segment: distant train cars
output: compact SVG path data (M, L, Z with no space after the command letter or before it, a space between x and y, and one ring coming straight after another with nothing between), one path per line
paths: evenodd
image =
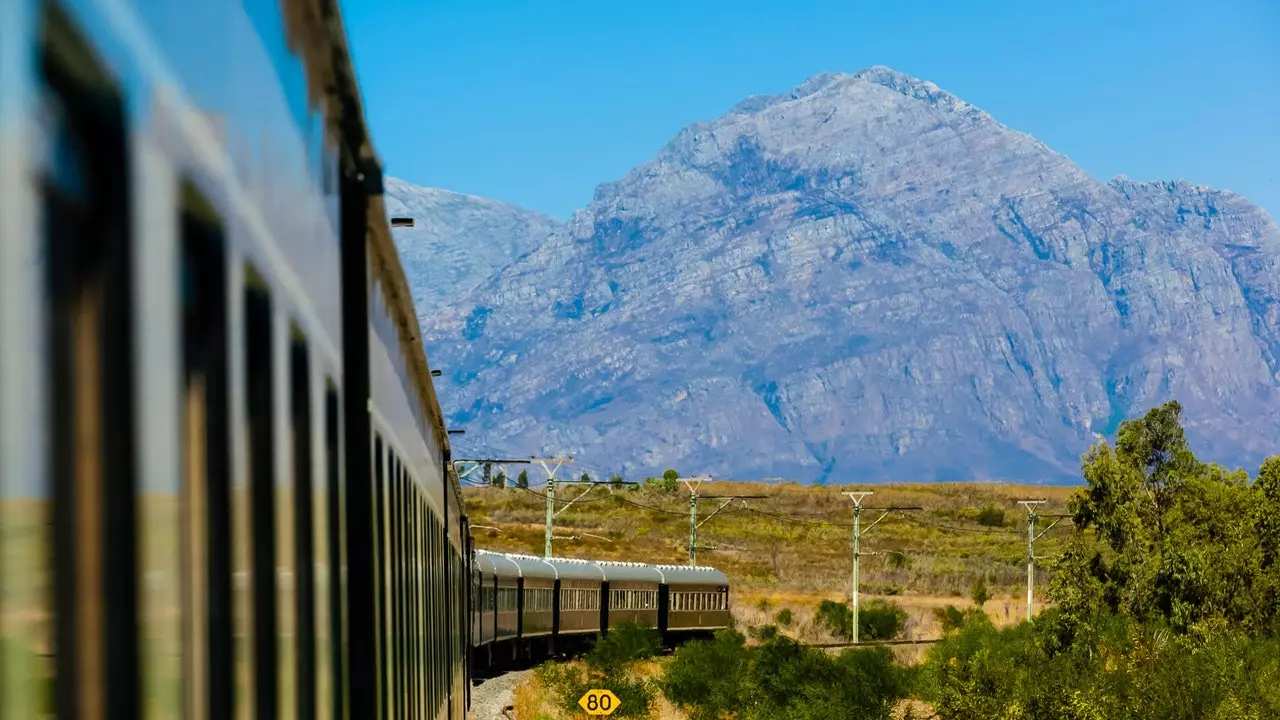
M637 622L655 628L669 645L687 636L710 633L729 624L729 583L725 574L713 568L539 557L476 550L471 575L472 643L472 667L476 675L483 675L511 664L537 661L555 654L570 653L589 645L591 640L624 622Z

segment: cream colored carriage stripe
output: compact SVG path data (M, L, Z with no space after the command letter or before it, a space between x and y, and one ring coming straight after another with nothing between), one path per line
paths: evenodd
M302 316L311 336L335 366L341 367L341 356L333 341L324 330L301 285L258 210L248 199L226 160L225 153L219 153L218 142L203 119L192 111L181 84L132 8L121 0L97 0L97 4L131 53L152 87L166 89L174 95L178 123L187 140L205 166L216 173L219 180L225 184L228 198L243 218L266 255L272 273Z
M407 458L412 456L405 450L406 445L398 435L394 427L375 405L371 398L367 404L368 412L385 437L384 441L394 449L400 457ZM426 499L439 517L443 517L442 511L435 501L430 492L425 492ZM406 470L410 470L410 475L416 485L422 486L412 468L406 467Z

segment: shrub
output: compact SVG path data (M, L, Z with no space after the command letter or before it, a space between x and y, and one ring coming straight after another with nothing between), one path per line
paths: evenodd
M825 629L837 637L847 639L851 638L852 616L850 606L830 600L822 600L815 613L814 620L819 627Z
M970 613L959 632L948 636L929 651L921 675L920 693L934 704L939 717L958 720L1000 717L1041 718L1087 718L1091 720L1175 720L1280 717L1280 639L1265 637L1250 638L1230 628L1220 628L1199 640L1114 615L1098 615L1075 624L1075 634L1067 646L1058 642L1064 619L1058 609L1049 609L1034 621L998 631L983 614Z
M630 677L623 673L603 675L577 664L551 662L540 666L537 670L539 681L556 700L556 704L575 717L581 712L578 702L587 691L598 688L608 689L616 695L621 703L611 717L648 717L656 689L644 680Z
M767 598L762 597L758 600L756 604L758 609L762 612L766 613L771 609L772 605L771 601Z
M717 632L711 641L699 640L686 643L678 648L661 681L662 692L671 702L691 709L690 720L714 720L722 715L738 709L741 688L747 668L749 654L745 645L745 637L735 630L725 629Z
M668 493L673 493L678 490L679 484L676 478L658 478L650 477L645 480L646 486L659 492Z
M624 622L610 628L608 634L598 639L592 649L584 658L590 668L608 674L619 673L627 664L637 660L653 657L661 650L662 644L660 634L649 626L632 622Z
M859 608L859 640L886 640L894 638L902 631L908 616L906 612L894 603L880 599L871 599Z
M781 636L773 635L757 647L746 647L742 636L732 631L720 631L714 640L691 642L679 648L662 682L663 692L673 702L688 709L693 720L710 720L728 715L743 720L770 720L777 718L808 720L851 717L887 720L896 701L906 694L908 676L892 664L892 655L884 648L850 649L834 657Z
M970 597L980 610L990 598L989 590L981 578L975 580L970 592Z
M934 608L933 613L935 617L941 626L944 633L957 630L963 626L965 617L964 613L953 605L949 604L942 608Z
M790 627L793 622L793 615L791 610L787 608L783 608L775 614L774 619L777 624L782 627Z
M993 504L988 504L977 513L976 520L978 524L989 527L1003 527L1006 523L1006 517L1004 509Z
M888 563L892 569L905 569L910 567L910 558L903 551L891 551L888 556Z

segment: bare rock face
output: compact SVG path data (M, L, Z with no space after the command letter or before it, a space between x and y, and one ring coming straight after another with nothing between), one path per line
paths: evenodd
M499 238L497 256L446 240L458 255L409 257L415 287L430 285L439 302L420 305L428 352L446 374L439 391L451 423L467 429L464 448L493 454L574 453L595 468L647 474L669 467L736 478L784 477L812 481L991 479L1055 482L1078 479L1080 452L1124 419L1172 397L1182 401L1196 453L1233 465L1251 465L1280 448L1280 231L1264 211L1239 196L1181 182L1100 182L1039 142L930 84L877 66L854 75L819 75L785 95L750 98L716 120L688 126L649 162L598 188L593 203L539 240L520 240L543 226L526 219L508 234L509 220L475 220ZM448 276L416 268L467 262L493 267L509 254L513 259L467 293L455 293ZM440 234L447 238L457 223L445 216ZM500 218L527 217L504 205Z
M547 216L494 200L413 185L389 176L384 182L386 210L391 217L414 217L415 227L395 230L395 238L416 305L423 308L434 308L463 296L562 227L563 223Z

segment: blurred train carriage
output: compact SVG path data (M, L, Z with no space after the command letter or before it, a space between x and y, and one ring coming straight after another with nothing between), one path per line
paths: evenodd
M0 496L7 501L0 538L0 715L7 717L463 717L467 700L467 557L460 490L449 468L449 447L407 287L383 209L380 165L371 145L336 0L208 0L197 2L6 0L0 8Z
M117 0L6 0L0 3L0 511L0 713L4 717L139 717L464 718L471 669L573 649L624 618L651 621L667 635L727 623L727 580L715 571L507 556L475 551L415 313L382 203L382 169L369 136L336 0L215 0L160 2Z

